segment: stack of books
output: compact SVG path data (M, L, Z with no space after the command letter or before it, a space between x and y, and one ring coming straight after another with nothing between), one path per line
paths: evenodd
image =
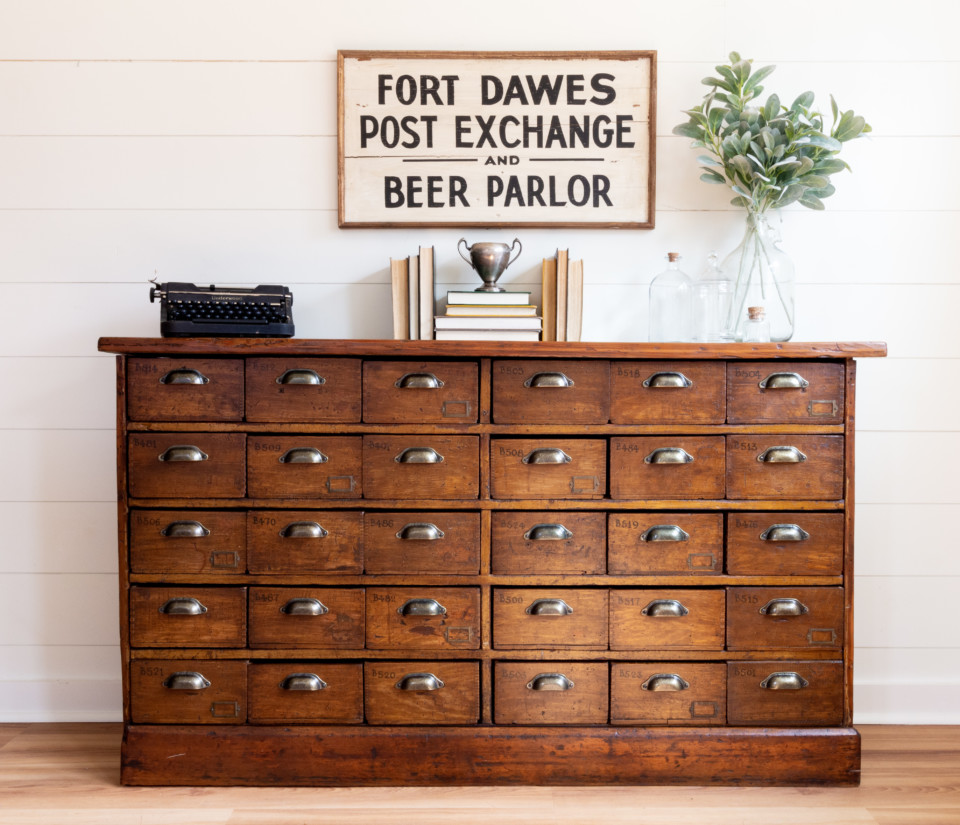
M581 337L583 304L583 260L569 261L569 251L565 249L558 249L555 258L543 258L542 271L543 341L579 341Z
M434 246L421 246L417 255L390 260L393 315L393 338L399 340L433 339L433 321L435 310L435 283Z
M435 336L437 340L489 340L512 341L540 341L541 319L537 314L537 306L530 303L530 292L513 291L493 292L461 291L448 291L446 314L435 318Z

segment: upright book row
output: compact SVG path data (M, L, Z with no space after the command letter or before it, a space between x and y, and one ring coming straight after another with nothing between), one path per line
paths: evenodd
M568 249L558 249L554 258L543 258L542 269L543 341L580 341L582 330L583 296L583 260L570 261Z
M390 258L393 319L393 338L397 340L429 340L434 338L435 285L434 246L420 246L418 254L403 258Z

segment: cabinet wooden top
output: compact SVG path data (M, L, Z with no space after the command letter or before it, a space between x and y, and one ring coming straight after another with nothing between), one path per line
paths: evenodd
M100 351L126 355L223 356L360 356L428 358L469 357L668 359L787 359L884 357L887 353L886 344L881 342L844 342L737 344L567 342L474 342L318 339L194 338L162 338L102 337L97 344Z

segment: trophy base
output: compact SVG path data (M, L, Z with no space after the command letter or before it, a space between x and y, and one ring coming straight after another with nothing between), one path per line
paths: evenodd
M505 292L506 290L502 287L492 284L494 285L484 285L480 287L475 288L475 292L487 292L494 293Z

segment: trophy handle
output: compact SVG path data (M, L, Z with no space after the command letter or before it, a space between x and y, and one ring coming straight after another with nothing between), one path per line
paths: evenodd
M510 265L518 258L522 251L522 245L518 238L515 238L511 247L511 252L515 246L519 246L520 248L517 252L508 262L508 266Z
M474 265L472 261L466 257L460 249L460 245L463 244L469 252L469 248L466 244L465 238L461 238L458 242L457 246L457 250L460 255L471 268L471 269L475 269Z

